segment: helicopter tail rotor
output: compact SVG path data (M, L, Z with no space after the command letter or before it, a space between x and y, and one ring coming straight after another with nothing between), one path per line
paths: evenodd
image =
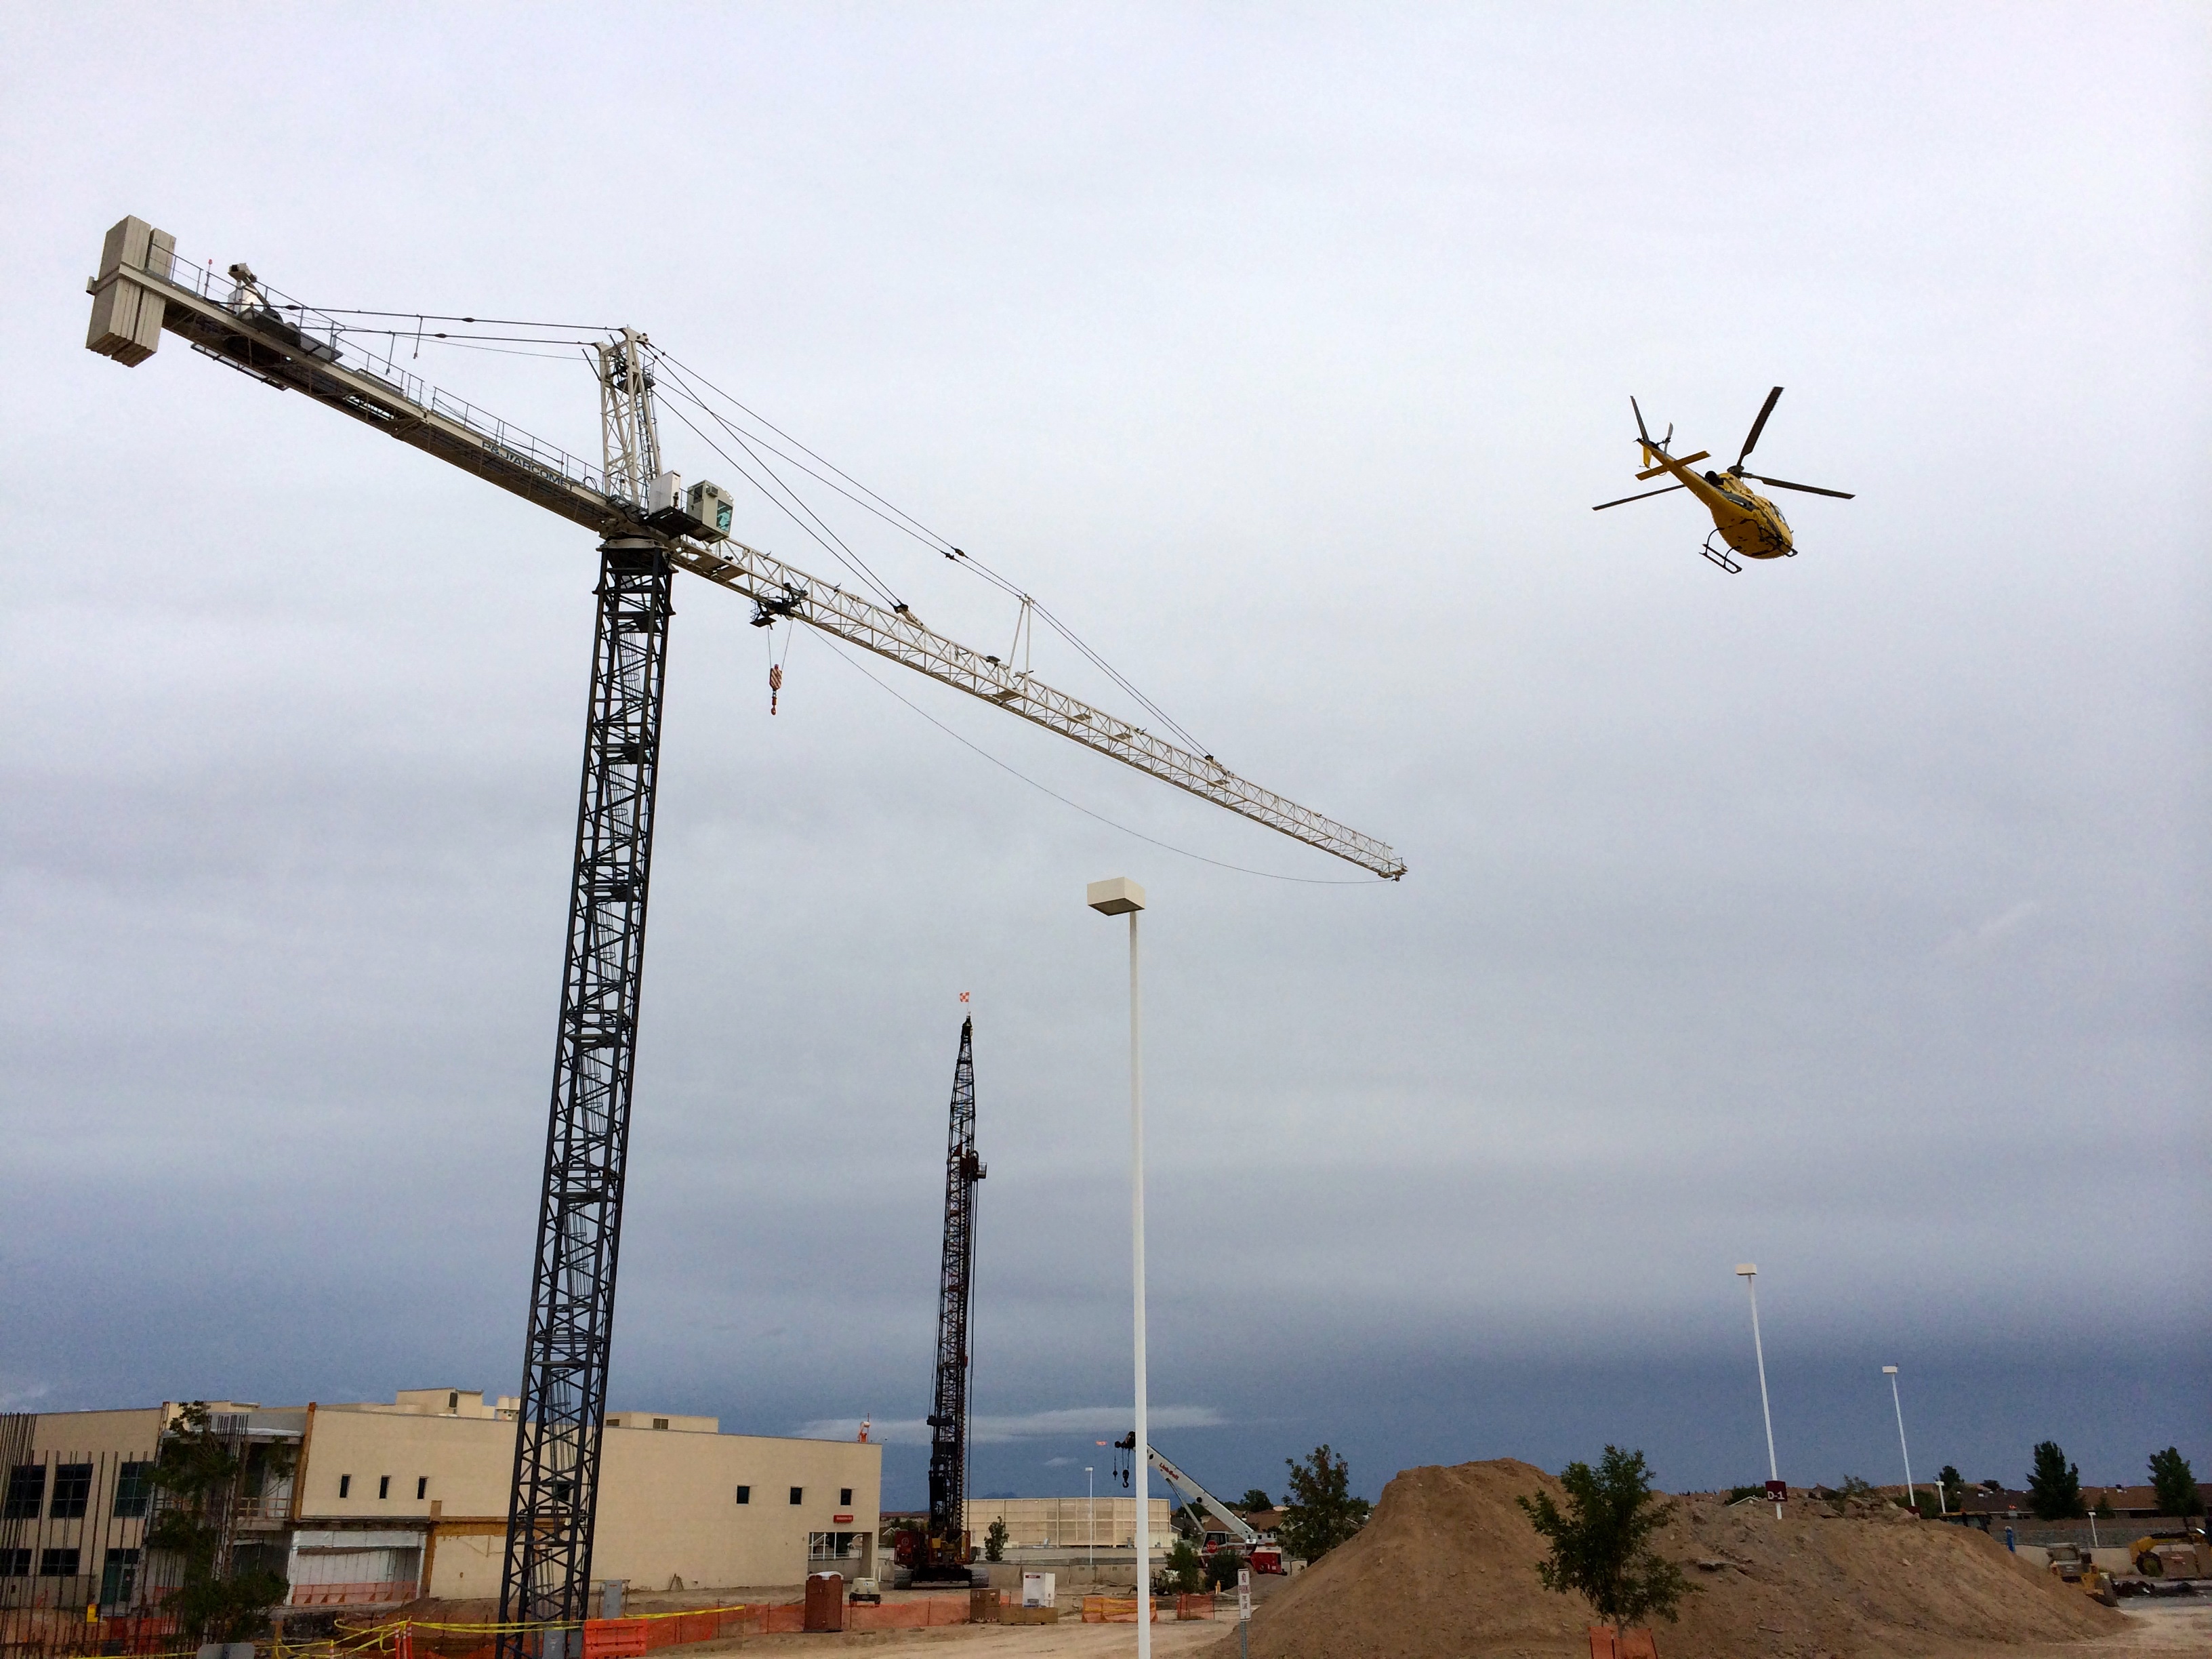
M1650 437L1635 398L1632 396L1632 408L1638 424L1644 465L1647 469L1656 465L1656 457L1666 454L1672 440L1674 427L1670 422L1666 435L1655 442Z

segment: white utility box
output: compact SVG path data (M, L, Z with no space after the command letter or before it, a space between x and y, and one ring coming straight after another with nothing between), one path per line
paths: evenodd
M1055 1587L1056 1577L1054 1573L1024 1571L1022 1575L1022 1605L1024 1608L1052 1607L1056 1605Z

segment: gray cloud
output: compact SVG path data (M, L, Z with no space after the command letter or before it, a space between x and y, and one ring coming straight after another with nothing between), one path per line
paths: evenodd
M2206 24L2191 7L1778 14L1413 9L1328 17L854 7L595 16L237 14L157 39L64 13L10 18L1 132L13 400L1 519L0 1026L1 1263L15 1291L0 1392L55 1409L191 1395L361 1399L443 1376L511 1391L518 1366L574 802L593 556L580 533L178 347L129 372L80 349L98 237L126 211L329 304L634 323L920 517L1027 584L1239 771L1396 843L1413 870L1402 886L1294 886L1182 858L1027 788L802 638L769 718L767 641L726 594L678 591L615 1376L617 1394L763 1430L914 1418L929 1385L945 1109L961 990L975 996L985 1183L976 1321L978 1411L1033 1425L1129 1389L1121 936L1079 903L1100 875L1146 882L1154 1392L1218 1413L1177 1441L1257 1482L1319 1439L1356 1446L1361 1480L1462 1449L1580 1454L1635 1426L1680 1481L1740 1475L1751 1450L1738 1260L1752 1256L1820 1475L1876 1469L1888 1430L1850 1414L1875 1351L1923 1366L1928 1419L2002 1473L2049 1433L2112 1465L2202 1433L2203 1322L2142 1261L2205 1247L2208 399ZM1719 450L1783 382L1761 460L1858 498L1792 503L1802 556L1725 577L1678 497L1593 515L1632 470L1626 398ZM1322 858L918 680L901 691L1021 775L1172 848L1300 878L1342 874ZM409 364L531 429L588 448L593 393L580 367L435 345ZM1015 620L1004 597L827 498L824 513L934 625L1000 650ZM645 37L673 78L629 104L605 77ZM741 532L807 565L820 550L750 498ZM1757 72L1753 106L1711 95L1715 43ZM1047 640L1038 671L1108 702L1112 690ZM1012 1437L1025 1468L1093 1437L1078 1425ZM693 477L720 466L672 426L671 459ZM2100 1416L2092 1356L2129 1378Z

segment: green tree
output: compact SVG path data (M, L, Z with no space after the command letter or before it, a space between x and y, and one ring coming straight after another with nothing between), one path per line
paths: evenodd
M2174 1446L2151 1455L2148 1468L2160 1513L2184 1518L2204 1513L2206 1506L2190 1462Z
M1249 1488L1233 1507L1242 1514L1257 1510L1267 1510L1274 1508L1273 1502L1265 1492L1257 1488Z
M987 1530L985 1542L985 1558L988 1562L996 1563L1002 1561L1010 1534L1004 1518L1000 1516L994 1519Z
M1546 1589L1581 1595L1621 1638L1629 1626L1656 1613L1674 1622L1680 1597L1690 1590L1679 1564L1652 1551L1649 1540L1674 1515L1674 1505L1656 1500L1642 1452L1626 1453L1607 1444L1597 1471L1581 1462L1571 1462L1560 1476L1568 1500L1564 1514L1547 1492L1516 1499L1537 1533L1550 1541L1551 1554L1536 1570Z
M1239 1550L1224 1547L1206 1559L1205 1577L1207 1588L1218 1590L1232 1588L1237 1584L1238 1572L1246 1566L1246 1559Z
M1334 1457L1327 1443L1318 1446L1304 1464L1287 1459L1289 1493L1278 1533L1289 1553L1310 1563L1353 1536L1367 1521L1371 1508L1367 1500L1349 1495L1347 1463L1342 1457Z
M2038 1443L2033 1450L2033 1468L2027 1478L2027 1490L2033 1511L2039 1520L2053 1520L2079 1517L2086 1514L2080 1486L2078 1466L2068 1463L2062 1448L2053 1440Z
M1168 1555L1164 1577L1170 1593L1195 1594L1206 1589L1206 1564L1200 1552L1189 1540L1179 1538Z
M1944 1497L1944 1506L1952 1513L1960 1512L1963 1508L1965 1487L1962 1477L1956 1468L1947 1464L1942 1469L1939 1478Z
M215 1431L205 1401L185 1405L161 1440L150 1480L157 1498L155 1516L144 1535L147 1550L167 1558L174 1588L161 1606L178 1620L179 1634L197 1641L243 1641L262 1633L268 1608L284 1601L289 1588L283 1575L260 1569L234 1571L229 1547L232 1517L241 1498L258 1494L264 1481L282 1480L291 1473L295 1457L289 1448L274 1444L249 1449Z

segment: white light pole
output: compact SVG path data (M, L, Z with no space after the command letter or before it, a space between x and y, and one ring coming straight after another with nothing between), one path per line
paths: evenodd
M1895 1408L1900 1439L1900 1447L1907 1486L1908 1504L1917 1514L1917 1502L1910 1468L1909 1453L1902 1417L1898 1377L1899 1368L1894 1364L1882 1366L1882 1371L1892 1382L1893 1405Z
M1094 1467L1085 1466L1087 1486L1086 1510L1086 1534L1089 1549L1089 1562L1092 1587L1096 1587L1095 1482Z
M1129 920L1130 1014L1129 1042L1132 1139L1132 1208L1134 1415L1132 1460L1136 1506L1134 1537L1137 1589L1137 1650L1139 1659L1150 1659L1152 1604L1149 1576L1148 1454L1149 1449L1146 1374L1146 1344L1140 992L1138 915L1146 907L1146 891L1133 881L1121 878L1087 884L1086 903L1106 915L1127 915Z
M1764 1370L1763 1354L1756 1305L1755 1285L1756 1266L1751 1263L1739 1263L1735 1269L1735 1273L1743 1279L1749 1292L1755 1352L1761 1393L1762 1410L1770 1461L1770 1487L1779 1483L1778 1468L1775 1453L1768 1391ZM1775 1504L1776 1518L1783 1517L1783 1503L1778 1498Z

